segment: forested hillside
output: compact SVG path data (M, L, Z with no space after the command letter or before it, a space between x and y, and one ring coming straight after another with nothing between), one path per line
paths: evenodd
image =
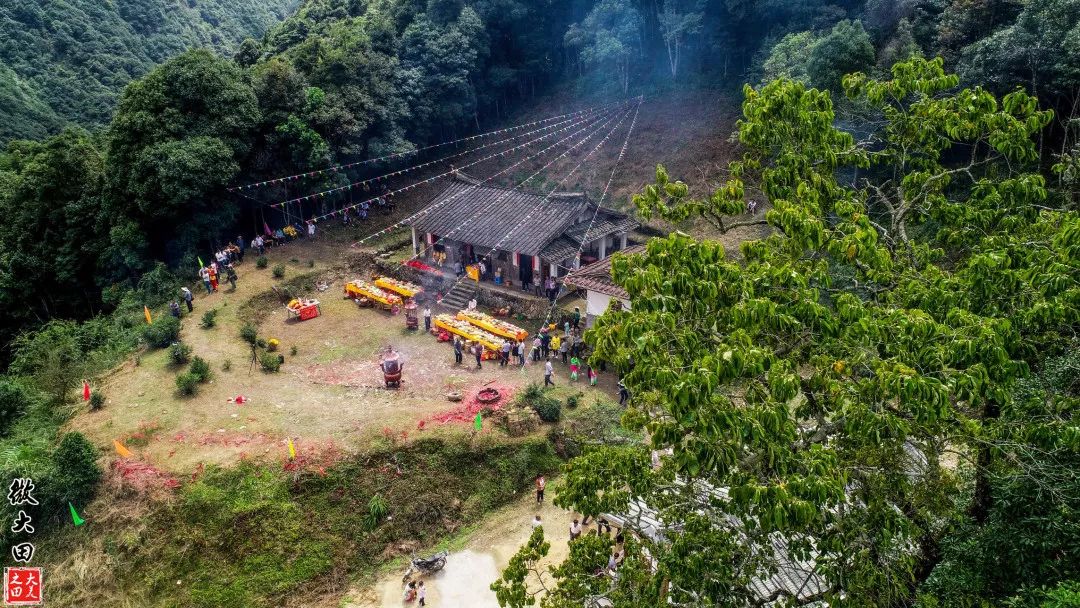
M258 37L292 11L298 0L30 0L0 4L0 142L16 138L42 138L69 123L91 126L107 124L123 87L165 60L188 49L204 45L227 52L247 37Z

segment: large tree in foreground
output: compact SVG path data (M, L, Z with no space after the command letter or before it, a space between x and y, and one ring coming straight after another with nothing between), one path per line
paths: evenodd
M634 402L623 421L647 429L651 447L600 447L570 462L555 501L584 513L627 513L632 500L657 514L663 531L629 543L618 577L599 575L611 546L603 536L573 540L569 558L553 570L536 566L546 547L538 532L494 586L503 606L526 606L544 588L543 606L753 606L775 601L794 606L822 600L836 606L965 605L1026 593L1034 586L1079 578L1080 501L1066 472L1080 460L1076 384L1035 382L1076 345L1080 318L1080 215L1057 207L1040 176L1034 137L1051 119L1022 91L998 99L980 88L957 90L957 78L943 72L940 61L914 60L894 66L891 80L877 81L857 73L843 79L847 94L873 116L863 140L837 129L830 95L784 79L747 91L738 133L747 154L731 166L731 178L705 200L694 199L663 170L635 201L642 215L676 221L703 216L723 233L743 224L746 198L769 201L764 218L748 221L770 226L770 237L744 243L737 261L717 243L677 234L651 241L642 255L615 258L612 277L632 295L630 309L606 311L587 335L596 355L621 370ZM1014 546L1002 541L981 548L1026 557L999 561L992 586L978 563L949 563L965 552L954 540L984 529L1005 532L1034 505L1041 519L1029 519ZM795 563L813 572L816 581L802 590L754 585ZM651 467L648 449L667 451L657 468ZM1040 525L1055 532L1034 540Z

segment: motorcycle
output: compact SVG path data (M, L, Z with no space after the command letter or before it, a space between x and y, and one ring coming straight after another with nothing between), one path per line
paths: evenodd
M412 558L410 564L403 577L402 582L405 583L409 581L414 573L419 573L426 576L434 573L440 570L445 566L448 555L448 551L442 551L427 558Z

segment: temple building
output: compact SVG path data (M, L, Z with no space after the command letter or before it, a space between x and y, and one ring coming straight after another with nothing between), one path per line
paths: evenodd
M573 270L599 260L627 247L627 234L639 226L637 221L623 213L597 206L584 193L556 193L549 196L519 190L486 185L459 172L448 187L430 201L425 211L411 221L413 253L421 254L430 263L443 265L447 271L454 269L459 261L465 266L484 260L490 278L499 277L502 284L514 286L531 285L535 275L539 274L541 283L550 276L562 277Z

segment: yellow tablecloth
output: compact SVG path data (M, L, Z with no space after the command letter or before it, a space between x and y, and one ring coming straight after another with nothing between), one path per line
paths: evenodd
M440 314L435 317L434 322L435 326L474 342L478 342L489 350L498 351L501 347L503 340L499 337L484 330L472 325L467 322L458 320L448 314Z
M391 306L397 304L401 304L401 300L400 296L382 289L372 284L365 281L358 280L346 283L345 288L346 295L354 298L359 296L366 297L371 300L387 306Z
M479 280L479 270L478 266L474 265L466 266L466 273L468 277L478 282Z
M419 293L423 292L423 288L417 285L404 281L397 280L390 277L380 277L375 280L374 284L382 289L394 292L404 297L410 298L414 297Z
M474 310L462 310L457 313L457 319L469 323L496 335L519 341L521 341L528 337L528 332L521 328L481 312Z

